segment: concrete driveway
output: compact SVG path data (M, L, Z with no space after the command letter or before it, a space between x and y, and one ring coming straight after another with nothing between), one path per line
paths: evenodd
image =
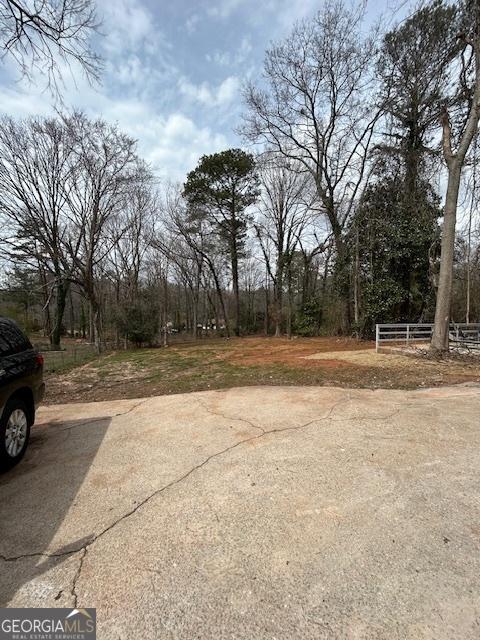
M258 387L144 399L42 407L28 454L20 466L0 479L0 605L17 606L97 607L99 639L308 639L312 638L419 639L480 638L480 388L464 387L417 391L376 391L327 388L278 388Z

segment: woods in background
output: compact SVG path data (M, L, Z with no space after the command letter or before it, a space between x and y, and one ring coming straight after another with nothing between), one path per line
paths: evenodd
M433 321L439 283L443 302L457 321L480 320L478 208L480 182L476 175L480 105L478 8L476 0L453 5L434 0L385 35L365 27L363 10L337 3L296 25L290 36L267 50L262 82L244 87L245 112L241 132L250 150L230 149L202 157L183 185L160 183L139 156L135 142L112 125L77 112L20 121L5 117L0 121L0 235L6 269L0 311L16 318L29 330L43 330L53 348L59 348L64 334L88 339L98 347L167 343L172 334L186 332L193 336L262 333L280 336L338 333L371 337L376 322ZM447 202L454 238L442 235L443 193L458 179L460 207ZM449 243L454 241L451 296L441 260L448 263Z

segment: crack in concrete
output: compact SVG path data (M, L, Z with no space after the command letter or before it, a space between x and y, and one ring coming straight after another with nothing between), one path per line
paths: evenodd
M406 406L398 407L398 408L392 412L386 415L376 416L363 415L353 416L339 417L331 420L334 422L341 422L345 420L353 420L351 421L360 420L364 420L375 421L391 419L409 407Z
M84 547L88 545L95 540L92 539L90 543L85 543L79 547L59 552L54 552L50 553L44 552L35 552L31 553L21 554L17 556L6 556L0 552L0 560L3 560L5 562L13 562L24 559L43 558L52 559L61 558L72 555L81 551Z
M244 418L230 416L212 409L205 404L199 399L197 399L198 402L202 407L208 413L212 415L224 418L226 420L239 421L244 423L254 429L260 430L264 435L265 431L263 427L256 425L252 422Z
M0 554L0 559L6 562L12 562L27 558L59 558L75 554L83 551L72 584L71 593L76 609L78 602L77 585L82 573L85 558L90 547L98 540L122 522L132 516L153 499L169 489L181 483L197 471L207 465L210 461L223 455L249 442L260 439L268 435L305 429L314 424L331 419L333 413L338 406L346 401L344 397L333 404L325 415L314 418L303 424L267 430L257 426L255 428L260 429L262 433L241 440L227 447L208 456L201 462L191 468L181 476L154 491L128 511L86 542L76 548L55 553L39 552L10 557ZM127 411L116 415L125 415L148 400L148 397ZM232 419L249 422L241 418L226 417L226 419ZM357 418L345 418L345 420L354 420Z
M82 571L84 560L86 556L88 551L88 547L86 545L83 549L83 552L80 558L79 564L77 570L75 574L72 582L71 595L73 599L73 604L74 608L78 608L78 595L76 591L77 582L80 577Z
M114 414L109 416L98 417L75 423L58 430L62 432L69 431L73 429L80 427L84 427L101 421L107 418L111 420L116 417L120 417L126 415L130 413L143 404L152 398L144 398L139 402L129 408L125 411ZM50 426L54 426L48 423L46 424Z

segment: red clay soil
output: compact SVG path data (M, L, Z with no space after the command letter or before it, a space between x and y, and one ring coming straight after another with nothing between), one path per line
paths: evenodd
M352 366L343 361L334 359L310 360L305 357L318 353L326 353L340 351L354 351L374 348L375 342L361 341L350 338L323 337L315 338L298 338L291 340L284 338L259 338L255 337L232 341L231 348L227 349L228 353L221 358L233 363L243 365L258 365L278 363L304 368L316 368L320 366L328 368L336 368Z
M462 361L450 359L436 361L421 355L375 354L374 343L345 338L322 337L297 339L252 337L242 338L203 340L182 344L173 344L167 349L143 349L107 354L83 366L47 375L47 403L82 402L146 397L166 394L253 385L322 385L348 387L385 388L414 388L463 383L480 383L480 358L469 358ZM308 358L311 354L326 354L326 359ZM338 352L357 352L350 355Z

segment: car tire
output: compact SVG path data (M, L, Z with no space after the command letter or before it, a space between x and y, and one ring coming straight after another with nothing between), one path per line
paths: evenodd
M29 410L25 402L20 399L13 399L7 402L0 420L0 473L7 471L16 465L23 457L28 445L30 434L30 429Z

